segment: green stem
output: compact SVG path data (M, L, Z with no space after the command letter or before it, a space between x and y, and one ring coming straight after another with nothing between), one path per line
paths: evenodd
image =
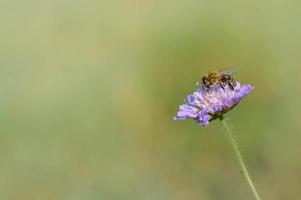
M253 192L256 199L256 200L260 200L259 194L258 193L253 182L252 181L248 171L245 163L240 152L239 147L238 149L238 144L236 141L230 128L226 121L225 121L223 117L220 117L221 121L225 129L226 129L227 135L233 147L237 158L243 173L244 174L246 179L248 183L251 188L252 192Z

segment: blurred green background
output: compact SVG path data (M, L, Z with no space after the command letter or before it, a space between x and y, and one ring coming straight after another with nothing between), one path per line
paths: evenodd
M185 95L193 91L202 74L212 70L235 65L239 71L236 77L242 82L252 84L257 88L242 103L227 115L233 125L242 151L259 192L264 200L299 200L301 192L301 125L300 121L301 91L300 67L301 49L301 2L276 0L250 1L154 0L115 0L111 1L55 0L49 1L25 0L0 0L0 22L1 26L0 55L0 199L11 200L159 200L252 200L253 196L243 176L220 123L216 120L207 127L202 127L190 121L174 122L172 119Z

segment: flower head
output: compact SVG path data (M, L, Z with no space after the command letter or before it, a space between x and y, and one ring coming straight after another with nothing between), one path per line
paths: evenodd
M228 84L215 84L210 87L206 87L203 85L198 86L197 90L193 93L188 95L185 99L186 103L180 106L179 110L173 120L191 119L195 120L203 126L208 126L209 122L217 118L222 117L224 113L228 112L230 110L235 106L246 96L250 93L253 88L253 86L246 84L241 85L238 81L235 81L235 86L233 87Z

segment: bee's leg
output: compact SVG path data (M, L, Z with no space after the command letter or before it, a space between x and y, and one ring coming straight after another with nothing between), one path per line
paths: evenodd
M234 90L234 87L233 82L229 81L227 82L229 86L231 89L232 90Z
M223 90L225 89L223 83L221 81L219 84Z
M202 80L203 85L207 85L207 82L205 77L203 77Z
M234 87L236 86L236 82L233 78L232 80L232 83Z
M236 79L235 81L232 77L231 81L234 89L234 86L235 88L237 84L236 83Z

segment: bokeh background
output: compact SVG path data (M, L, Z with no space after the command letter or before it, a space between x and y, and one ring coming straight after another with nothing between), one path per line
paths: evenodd
M254 199L243 176L221 125L217 120L205 128L190 121L173 122L173 117L186 94L193 91L202 74L212 70L235 65L239 72L236 77L242 82L253 84L256 88L241 104L228 114L241 148L259 192L264 200L299 200L301 195L301 125L300 121L301 91L300 67L301 51L301 2L296 0L231 1L177 0L114 0L110 1L56 0L47 1L27 0L0 0L0 22L1 26L0 53L0 199L11 200L175 200L229 200Z

